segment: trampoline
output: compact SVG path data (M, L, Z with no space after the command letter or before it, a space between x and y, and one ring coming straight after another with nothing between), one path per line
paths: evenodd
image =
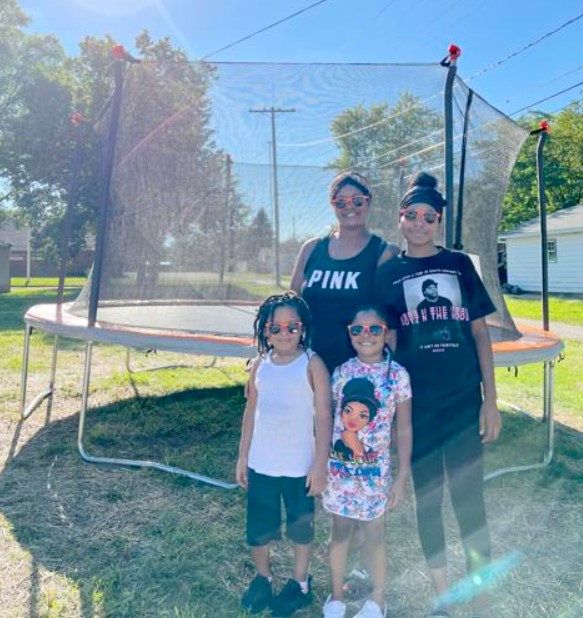
M517 329L508 311L498 282L496 242L501 204L512 167L529 133L482 99L457 76L455 49L449 55L440 63L405 65L178 63L172 62L114 63L114 88L106 106L82 131L98 134L101 151L101 187L94 263L86 285L74 303L62 303L70 231L78 198L75 192L84 144L81 132L71 167L73 177L68 198L60 282L56 304L36 305L27 311L21 383L22 419L27 418L44 400L53 398L59 338L86 341L78 440L79 453L87 462L161 469L228 489L235 484L153 461L92 456L85 448L85 429L94 342L113 344L132 349L152 349L191 354L245 358L253 358L252 326L256 308L265 296L284 287L295 257L305 239L327 233L335 220L327 201L327 188L338 170L350 168L363 172L372 181L374 196L370 220L371 230L398 244L398 205L409 175L421 169L431 171L445 188L449 206L443 231L443 244L479 256L481 277L498 311L488 318L496 366L543 363L543 417L549 429L542 463L497 470L491 476L548 464L553 454L553 368L564 344L547 330ZM31 335L36 329L55 336L48 388L26 405Z

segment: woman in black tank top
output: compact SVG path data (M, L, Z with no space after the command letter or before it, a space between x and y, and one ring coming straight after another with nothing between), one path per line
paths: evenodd
M372 194L368 180L356 172L344 172L336 177L331 184L329 195L338 223L336 230L328 237L311 239L304 244L296 261L292 275L291 287L304 298L312 313L313 334L311 347L324 361L330 372L355 354L350 344L347 329L348 323L358 306L373 302L375 298L374 279L376 268L398 253L398 247L388 244L368 230L367 223Z

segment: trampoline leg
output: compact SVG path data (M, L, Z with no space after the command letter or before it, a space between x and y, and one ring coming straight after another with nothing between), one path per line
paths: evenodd
M547 428L546 444L542 462L534 464L501 468L485 475L483 480L487 481L505 474L515 472L519 472L543 468L550 464L552 460L554 452L554 417L553 412L554 396L554 360L544 362L543 395L543 415L542 422L546 422Z
M546 452L543 461L546 466L552 461L554 453L554 361L547 361L544 367L544 404L543 419L547 424L547 439Z
M51 368L48 388L42 392L27 406L26 403L29 357L31 338L33 327L27 325L25 333L22 368L21 387L21 419L26 420L40 405L45 399L49 399L49 407L53 398L55 380L58 349L58 336L55 335L53 344L52 353Z
M78 437L78 449L82 458L87 461L91 462L92 460L91 456L86 452L84 446L85 426L88 403L88 394L90 383L92 352L93 343L89 340L86 345L85 359L83 377L81 406L79 418Z
M187 477L197 481L225 489L233 489L237 487L237 483L230 483L188 471L184 469L156 462L145 460L137 460L121 458L103 457L90 455L85 448L84 443L87 411L88 407L88 396L90 384L92 357L92 342L87 342L83 379L81 408L79 417L78 440L78 449L83 460L89 463L131 467L147 468L151 468Z

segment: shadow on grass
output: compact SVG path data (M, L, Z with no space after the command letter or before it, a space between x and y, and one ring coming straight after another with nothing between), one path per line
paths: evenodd
M161 472L85 464L76 450L77 416L52 423L38 432L7 465L0 478L0 505L3 515L10 521L16 541L31 554L35 566L29 578L30 616L40 616L38 565L63 575L79 592L79 611L61 615L134 617L187 616L238 616L238 588L230 594L229 587L250 567L244 543L244 494L241 490L225 491ZM230 387L181 392L170 396L137 398L94 409L88 414L87 445L93 454L152 459L233 481L243 404L242 387Z
M87 445L93 455L127 457L142 459L152 458L167 464L197 471L202 474L234 481L234 465L236 461L244 400L242 386L194 389L161 396L140 396L115 403L90 411L86 425Z
M503 427L500 440L485 448L485 467L487 473L502 468L542 463L547 447L548 423L519 412L505 411L503 415ZM554 452L552 464L541 469L541 473L538 478L538 483L547 484L559 480L579 482L583 480L583 433L555 421ZM521 478L520 474L513 473L503 478L511 479L505 483L512 483ZM578 491L575 485L567 484L568 491ZM494 478L490 483L496 483Z

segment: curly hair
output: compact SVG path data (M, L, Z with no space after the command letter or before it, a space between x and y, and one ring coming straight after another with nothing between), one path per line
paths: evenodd
M306 350L309 346L311 338L311 314L307 304L299 295L292 291L287 291L279 294L272 295L265 299L259 308L253 325L254 331L254 335L257 345L259 355L265 356L273 346L269 344L268 339L265 334L265 328L267 323L272 320L276 309L283 307L289 307L294 309L303 325L300 337L299 345Z

